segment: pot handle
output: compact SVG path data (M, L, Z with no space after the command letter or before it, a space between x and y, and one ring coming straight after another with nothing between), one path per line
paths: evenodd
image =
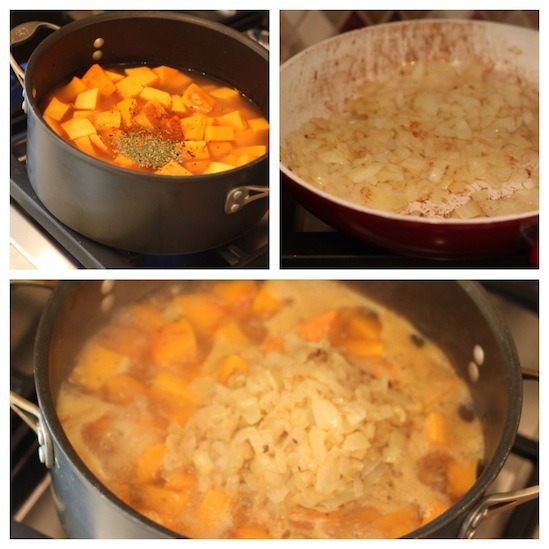
M262 198L266 198L269 194L269 187L263 186L241 186L233 188L229 191L226 197L224 209L225 213L230 215L238 212L245 206L254 201Z
M22 397L16 393L10 390L10 408L31 428L35 431L39 444L38 453L39 459L46 467L51 468L54 464L54 460L53 443L50 435L44 423L41 411L38 406Z
M25 22L11 29L10 34L10 50L14 46L24 43L31 39L39 28L48 28L54 30L58 30L60 26L47 22L36 21L32 22ZM25 73L13 56L10 51L10 64L21 85L24 86L24 79Z
M505 493L497 493L484 496L469 512L463 521L460 528L458 538L468 539L472 538L481 522L487 517L517 506L539 497L539 484L531 487ZM539 371L522 367L521 373L524 380L530 380L539 381Z

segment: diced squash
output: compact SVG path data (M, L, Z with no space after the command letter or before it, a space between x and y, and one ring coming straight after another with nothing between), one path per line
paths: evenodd
M237 148L232 152L236 155L249 154L252 156L257 157L263 156L267 151L267 147L264 145L256 145L252 146Z
M187 491L193 488L197 485L197 480L195 476L189 473L182 473L177 475L166 480L165 487L172 490L181 491Z
M297 327L297 334L304 340L312 342L318 342L328 337L337 317L337 310L328 310L306 321Z
M433 443L439 445L446 445L448 441L447 423L444 417L440 413L434 412L430 412L427 418L427 429L429 440Z
M281 304L279 300L271 294L271 292L264 286L262 286L255 297L254 301L252 306L255 313L262 315L270 315L276 313L280 308Z
M115 372L120 372L124 369L125 356L102 345L96 343L86 346L78 359L77 364L70 377L71 381L90 390L97 391L104 385L108 378L112 376Z
M113 159L113 163L122 167L137 169L139 167L137 163L132 160L124 155L120 154Z
M147 86L139 93L139 97L148 101L156 101L165 107L171 107L172 98L171 94L162 90L155 88Z
M362 340L346 340L343 344L344 349L351 355L358 358L362 358L382 356L384 349L383 342L380 340L371 340L366 339Z
M171 93L181 94L186 86L191 82L191 77L174 68L162 65L152 69L157 76L159 77L158 84Z
M67 102L73 102L79 93L88 89L88 86L79 78L75 76L71 80L70 82L58 90L55 95L60 101Z
M223 161L235 167L239 167L256 160L256 157L248 154L242 154L236 157L234 154L230 153L223 158Z
M94 146L95 147L99 150L104 152L108 152L108 148L101 137L97 134L90 134L89 138Z
M353 310L346 320L345 325L345 333L349 339L379 339L381 336L382 327L380 319L375 313L371 313L368 311L364 312L357 310Z
M233 169L235 167L231 165L226 163L216 161L212 161L209 165L204 171L205 174L210 174L217 173Z
M232 143L224 141L212 141L207 144L210 155L213 159L224 161L226 163L230 163L225 161L225 157L230 153L233 148Z
M197 517L204 528L209 529L219 523L228 508L230 499L228 494L211 489L204 494L203 498L198 507L197 512Z
M79 109L92 110L96 108L99 96L99 88L93 88L81 92L76 96L74 104L74 108Z
M112 82L116 84L118 82L124 78L124 75L114 71L112 71L105 69L105 72Z
M93 115L92 120L93 124L98 130L106 128L119 128L121 124L121 112L115 109L113 109L108 111L104 111Z
M234 128L230 126L207 126L205 129L204 139L207 141L230 141L234 140Z
M146 114L142 112L137 113L133 118L133 122L134 122L145 129L149 130L151 132L155 130L155 126L154 125Z
M197 112L207 113L211 111L215 102L215 100L207 94L204 90L194 83L191 83L185 90L182 95L183 102L187 108Z
M200 336L205 337L210 337L226 315L225 311L220 305L218 299L210 293L204 292L200 293L177 296L174 301L185 317L189 320Z
M138 484L145 484L154 483L159 478L162 461L166 452L166 447L165 443L157 443L145 448L145 449L137 459L135 467L135 479Z
M238 96L239 92L235 89L224 86L212 90L208 93L214 97L220 99L232 99Z
M133 118L138 111L138 107L137 100L132 97L127 97L115 104L115 107L120 113L123 124L128 127L131 125Z
M246 372L249 370L250 366L243 358L236 354L231 354L223 359L220 366L219 374L218 378L221 384L226 384L229 378L234 374L238 372Z
M97 64L93 64L84 75L82 78L82 82L89 88L98 88L100 95L107 97L113 94L117 88L101 66Z
M58 135L63 138L65 135L65 133L60 123L56 120L55 120L46 114L44 114L44 119L51 129Z
M44 111L44 114L56 121L60 121L69 111L71 107L70 104L61 101L54 96Z
M137 97L140 94L144 87L136 77L127 76L115 84L116 88L121 96L125 98Z
M284 351L284 345L282 339L272 336L265 338L263 346L263 353L267 354L272 352L282 354Z
M103 390L108 401L118 404L127 404L133 401L135 398L146 394L146 388L144 384L131 375L125 373L121 373L110 376L103 385Z
M256 132L269 130L269 122L264 118L263 117L259 118L249 119L248 122L249 127Z
M84 136L74 139L74 143L78 149L88 154L93 155L94 153L94 148L90 136L84 134Z
M240 111L236 110L231 112L227 114L216 117L216 122L221 126L229 126L233 127L236 132L241 131L247 128L247 124Z
M147 303L137 303L132 306L131 312L135 318L138 325L146 327L150 329L157 329L163 322L161 312L158 308L151 304Z
M208 121L208 117L201 113L196 113L191 116L182 119L180 123L182 128L185 139L191 141L204 141L204 134Z
M169 364L175 362L188 361L195 358L197 350L197 344L195 332L189 321L182 317L181 319L161 325L158 329L154 330L151 335L151 349L153 358L156 364Z
M234 142L235 146L240 147L244 147L251 146L257 143L257 137L258 135L256 131L251 128L247 127L246 129L239 131L235 131L235 138Z
M165 175L179 175L183 176L194 175L190 171L174 160L170 160L170 161L160 168L155 171L156 174Z
M159 77L150 67L146 66L140 66L138 67L126 68L125 71L126 75L134 77L145 87L153 85L159 81Z
M447 467L448 491L451 497L456 500L463 496L473 485L477 478L477 474L478 460L474 457L459 463L455 460L449 460Z
M192 141L185 140L179 144L179 155L182 161L193 160L204 160L209 158L209 153L206 141L201 140L199 141Z
M92 134L96 133L96 129L94 125L86 118L81 119L73 118L61 124L63 129L71 140L73 140L83 136Z
M171 97L171 111L177 114L185 114L189 113L187 108L184 104L182 98L182 96L177 94L172 94ZM202 138L201 136L200 139Z
M199 403L199 396L189 388L189 380L184 377L162 369L158 371L151 384L151 391L153 395L157 395L164 399L173 399L181 408L185 404L189 404L193 405Z

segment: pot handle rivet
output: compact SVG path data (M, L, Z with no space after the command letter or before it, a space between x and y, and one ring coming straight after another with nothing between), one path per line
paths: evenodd
M242 186L234 188L229 191L226 197L224 209L226 214L234 214L250 203L261 198L266 198L269 194L269 187L261 186Z

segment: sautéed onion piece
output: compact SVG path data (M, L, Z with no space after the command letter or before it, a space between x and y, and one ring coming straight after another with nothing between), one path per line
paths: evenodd
M281 158L288 168L313 186L337 197L371 208L410 216L463 219L500 216L538 210L539 204L539 108L538 90L504 75L474 57L464 62L452 64L440 61L420 61L404 66L401 71L384 81L367 81L357 88L357 96L347 102L343 110L324 118L312 119L288 136L281 152Z
M110 163L131 169L165 175L209 174L230 170L247 164L266 154L268 145L269 123L258 108L237 90L226 86L205 75L164 66L111 67L106 69L94 63L84 75L74 77L51 93L46 100L43 112L44 119L57 134L82 151Z
M191 294L178 290L126 307L86 343L59 395L56 409L68 437L84 462L106 487L142 514L184 536L202 538L395 538L426 524L455 503L474 484L483 454L483 436L466 383L458 377L445 354L401 317L336 281L234 281L206 283Z

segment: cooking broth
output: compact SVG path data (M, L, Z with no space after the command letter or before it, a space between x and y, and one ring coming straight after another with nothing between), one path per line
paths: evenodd
M467 385L456 373L445 353L403 318L337 281L215 281L187 294L175 284L170 292L124 308L90 340L75 359L75 367L58 395L57 410L66 434L83 461L106 487L139 512L180 535L198 538L396 538L426 524L454 504L474 484L483 454L483 437Z
M237 90L201 73L179 70L168 66L102 67L95 63L86 73L55 89L45 100L42 110L45 121L61 137L84 152L109 163L136 170L165 175L209 174L228 170L242 166L266 154L268 146L269 124L260 110Z

